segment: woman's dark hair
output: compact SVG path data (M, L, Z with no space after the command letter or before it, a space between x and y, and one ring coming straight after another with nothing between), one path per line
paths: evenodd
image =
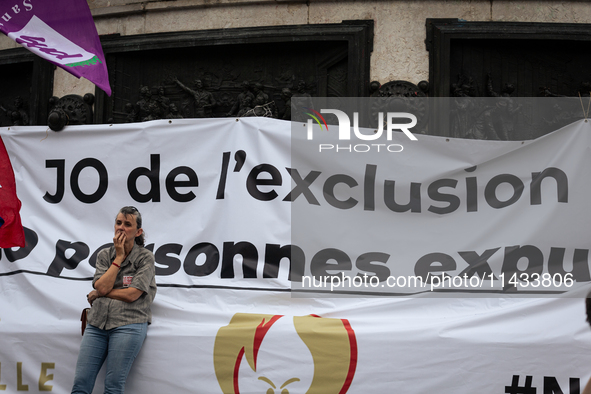
M118 213L122 213L126 218L128 215L132 215L135 217L137 226L138 229L142 228L142 218L140 212L135 207L131 206L122 207ZM145 246L145 234L144 232L135 238L135 243L141 246Z
M591 297L591 293L590 292L587 296L586 300L585 298L586 312L587 317L586 321L591 325L591 298L588 297Z

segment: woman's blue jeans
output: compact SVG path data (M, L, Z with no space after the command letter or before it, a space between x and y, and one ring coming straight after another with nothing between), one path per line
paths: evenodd
M125 382L133 362L140 350L146 336L148 323L138 323L121 326L110 330L103 330L88 324L83 336L77 363L72 394L92 394L97 375L106 360L105 394L120 394L124 393Z

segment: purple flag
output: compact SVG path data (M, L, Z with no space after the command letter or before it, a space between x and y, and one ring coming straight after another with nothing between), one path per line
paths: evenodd
M110 96L111 92L105 60L95 24L86 0L0 0L0 31L29 50L62 68L77 77L84 77L95 84Z

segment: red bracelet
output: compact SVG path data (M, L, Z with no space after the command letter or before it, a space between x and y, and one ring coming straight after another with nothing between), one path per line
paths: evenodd
M119 265L114 262L112 262L112 265L114 265L118 267L120 269L121 268L120 265Z

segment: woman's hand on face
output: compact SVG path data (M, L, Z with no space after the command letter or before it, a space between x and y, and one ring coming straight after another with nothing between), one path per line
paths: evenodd
M99 298L98 292L96 290L92 290L88 295L87 293L87 300L92 307L93 302L98 298Z
M126 255L125 245L126 239L126 234L123 232L118 232L120 233L116 233L113 239L114 245L115 246L117 255L124 256Z

